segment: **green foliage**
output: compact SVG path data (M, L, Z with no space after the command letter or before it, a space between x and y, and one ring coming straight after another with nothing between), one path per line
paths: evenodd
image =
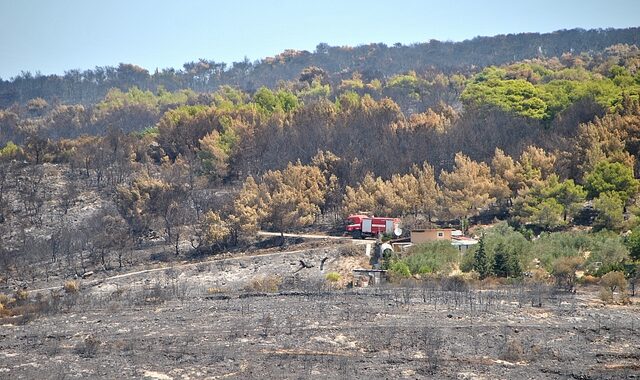
M553 196L563 208L563 218L566 222L568 214L569 215L573 216L581 207L586 197L586 192L582 186L575 184L572 179L568 179L568 180L561 182L555 187L551 189L550 196Z
M126 93L115 87L109 91L101 102L96 105L97 112L103 113L129 106L137 106L157 111L186 104L190 99L195 98L196 94L191 90L182 90L175 92L166 91L163 87L159 87L156 95L150 91L143 91L133 85Z
M543 199L534 207L532 209L531 215L529 219L532 223L548 230L553 229L564 224L562 217L563 211L563 207L558 201L553 198L546 198L548 199Z
M361 97L355 92L351 91L346 92L342 93L336 101L336 109L343 111L347 111L351 109L356 109L360 104Z
M339 272L328 272L325 277L327 281L335 283L336 282L340 281L342 277Z
M626 237L625 244L629 250L629 254L632 260L640 261L640 226L633 229L630 235Z
M236 88L226 85L220 87L213 95L213 102L216 107L227 110L231 110L245 104L248 100L248 95Z
M11 159L16 158L19 154L21 150L21 148L17 145L12 142L13 141L8 141L3 148L0 149L0 160Z
M589 98L593 99L601 105L612 110L620 107L623 92L638 94L640 88L627 70L618 66L612 66L610 78L606 78L581 68L566 68L554 71L530 63L522 63L505 68L488 67L473 77L461 95L461 99L468 104L489 104L525 117L541 120L548 120L580 99Z
M601 269L606 268L616 268L621 265L629 259L629 250L625 244L624 239L617 234L609 231L603 231L601 232L588 234L588 244L586 248L589 252L586 259L586 263L589 269L593 268L594 263L600 263ZM599 270L598 275L605 273Z
M393 275L406 278L411 277L411 271L407 263L403 261L396 261L398 262L393 262L389 267L389 272Z
M598 213L594 222L594 228L597 230L607 229L611 230L618 231L623 227L624 219L623 213L624 207L624 203L617 192L603 192L594 201L594 208Z
M299 97L305 99L314 99L327 98L331 92L331 87L327 84L321 84L321 81L314 80L309 87L301 90L298 94Z
M525 255L529 263L535 259L539 260L541 265L547 270L552 271L554 262L560 258L567 257L582 257L587 269L594 269L594 263L599 262L601 266L617 265L626 260L629 254L622 238L615 233L603 231L598 233L576 232L566 232L544 233L530 245L530 249Z
M585 180L585 186L591 198L597 197L603 193L614 193L625 202L629 198L635 195L638 190L638 182L634 177L632 168L619 162L599 161L591 172L586 175Z
M261 87L254 95L252 100L259 108L263 113L270 114L276 112L293 112L299 105L298 97L290 92L282 90L274 92L265 87Z
M487 255L484 244L484 237L479 240L478 247L474 253L474 261L473 268L479 275L482 280L492 274L490 261Z
M538 119L547 119L551 117L549 106L545 100L549 96L545 91L522 79L507 80L505 70L489 67L475 77L467 86L461 96L462 100L468 103L485 104L489 104L500 108L506 111L514 112L522 116Z
M205 136L199 141L200 149L198 156L202 163L202 173L208 175L210 179L214 180L226 177L228 173L229 159L235 147L239 140L239 136L235 131L233 124L233 120L227 116L222 116L218 119L222 127L222 132L215 130Z
M585 199L586 193L582 187L574 183L572 179L560 182L557 175L553 174L544 181L536 182L533 187L522 191L520 196L514 201L514 217L521 223L536 225L547 230L552 230L558 227L566 225L573 216L582 208L582 204Z
M149 127L139 132L134 132L133 135L141 139L148 136L151 137L157 137L158 133L158 128L156 127Z
M408 74L396 75L390 78L385 87L385 90L390 90L397 93L403 94L403 95L415 100L419 100L422 94L427 92L429 84L426 80L418 77L415 72L411 71Z
M493 261L493 273L498 277L519 277L522 273L522 267L516 253L508 249L504 242L499 242L497 246L494 248Z
M469 250L466 255L460 268L465 271L476 270L483 278L493 274L499 277L519 277L526 266L526 263L530 262L530 252L532 248L532 243L527 240L524 235L515 230L506 223L502 222L491 228L482 231L483 236L479 243Z
M447 241L435 241L425 243L412 247L407 256L399 261L406 263L411 273L415 274L430 273L447 273L451 271L459 259L459 251Z

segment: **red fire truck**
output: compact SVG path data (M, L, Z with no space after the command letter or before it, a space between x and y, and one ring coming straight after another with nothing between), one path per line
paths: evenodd
M347 216L346 231L350 233L354 239L358 239L385 233L394 234L398 236L402 234L402 231L400 227L400 218L378 217L371 216L364 214L355 214L348 217Z

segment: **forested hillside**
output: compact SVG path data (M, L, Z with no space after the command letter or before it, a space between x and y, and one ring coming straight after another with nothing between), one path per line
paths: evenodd
M269 57L253 62L246 60L230 64L204 59L194 62L185 63L182 70L163 69L152 72L132 64L120 64L117 68L108 66L82 71L75 69L67 71L63 76L24 72L11 80L0 81L0 107L7 107L15 102L24 103L39 96L47 101L88 105L100 101L111 88L125 89L135 86L143 90L156 91L159 86L171 91L189 88L197 92L213 92L221 85L229 85L251 93L263 86L274 88L279 82L293 80L306 67L315 66L324 70L328 75L327 79L334 86L339 85L342 79L349 79L354 72L359 72L365 80L382 79L413 70L420 73L431 71L447 73L464 72L491 65L498 65L533 58L558 57L567 52L579 57L581 53L602 53L606 47L617 44L640 45L640 28L627 29L565 30L545 34L533 33L512 34L489 37L479 37L461 42L445 42L433 40L408 46L397 43L391 47L381 43L349 47L330 46L325 43L318 44L314 52L288 50L274 57Z
M255 63L234 63L231 68L205 60L185 65L184 71L166 70L152 74L134 65L67 73L64 77L23 75L0 84L0 238L0 273L25 278L33 265L44 260L69 275L99 266L105 270L131 262L133 249L159 237L176 254L217 252L249 244L259 228L279 231L339 226L344 215L362 210L402 218L408 228L435 224L468 227L470 220L506 220L525 239L546 231L569 231L575 228L610 232L624 252L606 264L617 265L640 254L637 204L640 145L640 29L577 31L478 38L460 43L432 42L410 46L367 45L354 48L319 45L315 53L290 51ZM633 229L626 246L617 233ZM524 268L531 257L520 256Z

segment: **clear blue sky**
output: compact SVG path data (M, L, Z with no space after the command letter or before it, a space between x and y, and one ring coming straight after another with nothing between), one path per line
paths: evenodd
M408 44L433 39L458 41L479 36L525 32L548 32L560 29L621 27L640 26L640 0L561 0L511 1L449 0L437 1L399 0L386 1L370 0L284 0L280 1L238 0L215 1L195 0L0 0L0 78L8 79L24 71L60 74L69 69L85 69L124 62L137 64L151 70L169 67L181 68L183 63L203 58L229 63L242 60L246 55L251 61L274 55L288 48L313 51L318 43L355 46L375 42Z

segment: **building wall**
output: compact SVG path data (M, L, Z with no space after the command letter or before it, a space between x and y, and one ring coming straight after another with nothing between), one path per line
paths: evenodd
M414 244L419 244L425 242L439 240L452 240L452 229L429 229L425 230L415 230L411 231L411 242Z

